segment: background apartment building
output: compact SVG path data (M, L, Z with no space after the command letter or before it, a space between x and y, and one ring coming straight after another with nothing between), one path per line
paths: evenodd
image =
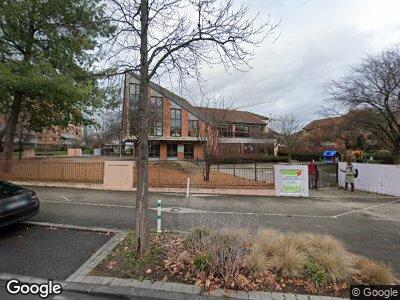
M211 114L219 113L224 114L223 122L213 129L218 132L219 146L220 151L225 153L232 152L238 152L242 153L256 149L255 145L270 143L273 148L273 140L268 140L262 137L268 130L267 123L269 118L249 112L243 111L218 109L192 106L187 100L152 82L149 87L151 96L149 105L151 106L149 141L150 151L149 155L150 159L171 160L186 160L203 158L203 153L201 145L205 141L199 137L206 128L206 122ZM123 139L126 144L131 143L135 149L136 135L136 128L141 124L135 124L137 103L139 96L139 80L136 75L128 73L125 76L125 85L122 112L123 119L122 124Z

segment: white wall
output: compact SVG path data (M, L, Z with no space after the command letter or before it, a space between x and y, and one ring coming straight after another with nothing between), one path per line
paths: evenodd
M358 190L366 191L389 195L400 196L400 165L391 165L373 164L357 163L353 163L355 169L358 169L358 178L355 179L355 189ZM341 172L340 170L344 170L346 163L340 162L339 164L339 186L344 187L344 172Z

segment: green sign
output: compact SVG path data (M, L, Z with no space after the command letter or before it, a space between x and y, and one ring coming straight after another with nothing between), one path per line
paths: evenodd
M285 193L299 193L303 191L302 172L302 170L296 169L281 169L282 181L282 191Z

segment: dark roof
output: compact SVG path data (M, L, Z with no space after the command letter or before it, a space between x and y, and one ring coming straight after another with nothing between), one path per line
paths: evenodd
M222 109L203 107L196 107L196 109L204 115L220 115L220 119L224 121L224 122L233 123L253 124L260 125L266 125L265 120L268 120L268 118L254 113L249 112L230 109Z
M305 130L310 130L319 128L324 127L329 127L338 125L342 120L343 122L343 116L335 116L337 117L332 117L323 119L319 119L311 121L311 122L304 127Z
M196 107L192 105L189 101L179 96L165 88L151 81L150 80L149 86L154 90L169 99L189 112L193 115L204 121L206 121L209 117L210 113L213 115L218 114L222 114L224 122L240 123L249 124L256 124L265 125L264 120L268 120L268 117L249 112L230 109L222 109L203 107ZM140 79L138 75L134 73L129 73L137 79Z

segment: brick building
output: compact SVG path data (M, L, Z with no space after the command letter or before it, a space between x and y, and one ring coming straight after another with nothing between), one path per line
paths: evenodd
M193 106L185 99L152 82L150 83L151 107L149 143L150 150L149 155L150 160L179 160L203 158L203 153L201 145L204 140L198 137L207 129L206 123L210 114L221 113L225 115L223 125L213 129L218 133L219 149L225 151L244 152L253 150L255 145L269 143L274 147L275 141L260 137L268 131L268 118L251 112L232 110L219 110L211 108L197 107ZM141 124L130 124L135 121L135 112L139 95L139 80L136 75L127 73L125 77L125 83L122 113L123 117L122 124L122 130L125 143L135 145L136 139L135 128Z
M40 132L34 132L30 133L24 132L22 134L24 138L23 144L30 147L37 148L41 148L47 146L59 149L63 149L67 148L71 146L81 146L83 142L83 126L70 125L66 128L62 128L55 126L49 128L45 128ZM4 128L5 124L5 120L4 116L0 115L0 130ZM17 132L14 141L16 145L19 141L19 132Z

